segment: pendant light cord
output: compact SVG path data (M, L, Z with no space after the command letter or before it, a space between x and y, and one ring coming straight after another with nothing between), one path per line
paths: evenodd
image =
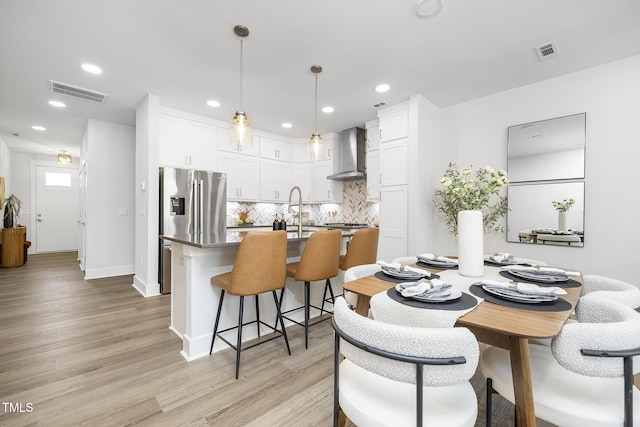
M243 95L243 43L244 37L241 37L240 54L240 106L239 111L243 111L242 107Z
M315 96L314 100L315 104L314 109L314 132L317 133L317 103L318 83L318 76L316 72L315 77Z

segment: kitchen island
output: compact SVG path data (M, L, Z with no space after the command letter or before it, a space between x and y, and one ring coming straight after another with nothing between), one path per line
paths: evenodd
M253 227L249 229L234 229L221 234L177 235L163 235L161 238L171 241L172 249L171 261L172 277L171 310L171 330L183 340L181 355L188 361L208 355L212 337L214 319L221 291L209 283L211 277L231 270L239 246L244 236L250 232L267 231L263 228ZM287 262L297 262L312 231L305 231L301 233L297 231L287 231ZM283 311L302 305L304 300L302 283L298 283L288 277L282 304ZM220 322L220 329L225 329L237 325L238 311L238 304L231 300L223 306ZM271 295L260 297L260 319L268 323L275 324L276 310ZM322 298L324 282L318 282L316 286L311 286L311 300L319 302ZM245 322L255 319L255 303L245 304L244 316ZM243 330L243 342L257 337L257 328L253 326ZM335 294L342 294L342 279L332 279ZM220 340L216 340L213 352L229 348ZM290 313L290 317L302 321L304 313L301 311ZM264 327L264 334L272 332ZM345 233L345 239L353 233ZM226 298L238 299L230 295ZM285 322L287 327L293 322Z

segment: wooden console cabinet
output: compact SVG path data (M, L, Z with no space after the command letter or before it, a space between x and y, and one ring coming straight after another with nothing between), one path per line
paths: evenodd
M16 267L21 266L25 263L24 254L24 245L26 238L26 227L16 227L12 228L2 228L2 253L1 255L2 267Z

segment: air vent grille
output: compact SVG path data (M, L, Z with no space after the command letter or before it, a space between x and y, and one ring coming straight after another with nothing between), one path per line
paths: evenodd
M51 92L57 93L90 101L100 103L104 103L106 98L109 95L76 86L75 86L51 80L50 79L50 84Z
M540 61L542 61L558 56L559 52L556 40L550 42L536 48L535 49L537 55Z
M373 105L374 108L379 108L387 104L384 102L380 102L378 103Z

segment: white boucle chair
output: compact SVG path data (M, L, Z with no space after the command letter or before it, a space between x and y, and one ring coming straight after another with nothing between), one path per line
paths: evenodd
M344 283L363 277L375 274L376 272L381 271L381 266L374 264L365 264L352 267L347 269L344 274ZM355 293L345 290L344 293L344 297L350 306L356 306L357 300L357 296Z
M340 409L354 423L360 427L377 426L473 426L477 416L477 398L469 380L476 370L479 354L479 348L475 337L467 328L421 328L393 325L380 322L361 316L350 310L343 298L337 298L334 308L333 326L335 330L334 373L334 426L338 425ZM340 363L340 354L345 357Z
M640 354L640 314L630 308L612 300L599 297L594 293L581 298L576 309L578 323L566 324L558 336L553 339L551 346L530 345L529 350L535 412L537 417L560 426L593 427L632 425L632 419L640 420L640 392L633 384L633 374L640 372L640 359L636 356ZM514 398L509 351L489 346L481 355L480 366L482 373L487 380L487 426L491 421L491 396L494 391L513 403ZM636 362L635 369L633 365L634 358Z
M582 296L598 292L597 295L617 301L627 306L635 309L640 308L640 289L632 284L619 280L597 275L583 275Z

